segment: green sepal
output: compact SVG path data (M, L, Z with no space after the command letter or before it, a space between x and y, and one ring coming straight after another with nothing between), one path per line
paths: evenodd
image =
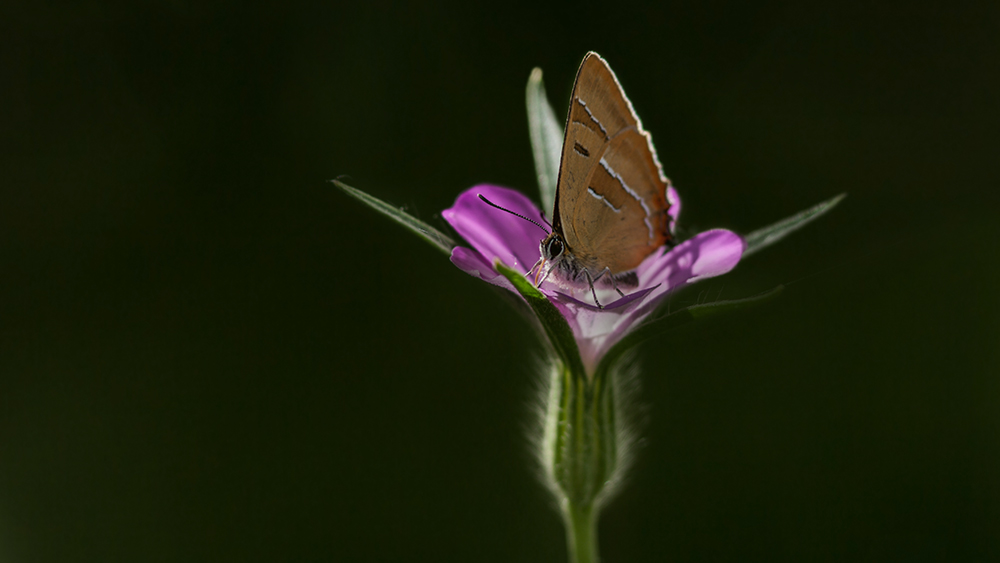
M393 206L360 190L347 185L335 178L332 183L349 195L358 200L405 227L419 236L450 257L453 248L457 245L452 238L428 224Z
M542 78L542 70L536 67L530 74L526 90L526 99L530 137L537 175L543 211L551 217L553 212L564 134L563 128L558 121L546 95Z
M757 230L745 236L746 248L742 256L742 259L769 246L779 241L786 236L799 229L833 209L838 203L846 197L847 193L843 193L766 227Z
M620 340L606 353L599 363L595 371L595 379L604 376L624 354L640 343L690 322L706 318L749 306L758 305L774 298L784 290L783 284L772 289L757 295L746 298L733 300L725 300L690 306L643 323Z
M495 265L498 272L508 279L531 308L542 327L551 345L559 360L575 375L582 376L585 372L573 331L562 314L523 274L504 265L500 260L496 258Z

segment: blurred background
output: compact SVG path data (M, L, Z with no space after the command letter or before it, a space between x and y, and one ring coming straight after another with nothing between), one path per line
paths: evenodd
M778 301L649 342L641 350L644 438L629 483L601 517L600 544L605 561L1000 561L1000 224L997 215L1000 50L997 3L841 2L822 8L797 2L491 3L38 2L12 1L0 7L0 191L0 561L565 561L562 523L536 478L526 434L532 428L540 348L527 324L485 284L463 274L432 248L325 183L336 176L445 229L438 212L476 182L498 183L537 195L523 101L530 69L542 66L550 99L562 120L578 63L589 49L607 58L654 139L664 168L683 198L685 228L753 230L845 191L850 196L830 215L720 277L674 297L676 303L743 297L787 283Z

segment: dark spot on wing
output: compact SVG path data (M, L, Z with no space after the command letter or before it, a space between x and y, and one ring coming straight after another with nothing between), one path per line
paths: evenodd
M574 147L573 147L576 152L582 156L589 158L590 154L589 151L578 142L575 142Z

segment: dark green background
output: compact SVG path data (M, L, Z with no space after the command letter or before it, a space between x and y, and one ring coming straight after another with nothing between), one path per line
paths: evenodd
M527 3L206 3L180 0L127 4L13 1L0 9L0 561L565 561L561 524L533 473L527 440L537 383L532 365L540 349L527 325L484 284L460 272L435 250L324 183L338 175L434 224L462 189L489 181L536 193L523 97L530 68L541 65L555 109L562 114L577 65L587 49L607 57L655 140L666 171L683 196L685 227L751 230L846 190L850 195L831 215L721 277L675 297L676 302L739 297L789 283L778 302L653 341L642 349L644 438L630 482L601 518L600 542L607 561L1000 561L1000 222L997 213L1000 50L997 3L804 3L590 2L545 6Z

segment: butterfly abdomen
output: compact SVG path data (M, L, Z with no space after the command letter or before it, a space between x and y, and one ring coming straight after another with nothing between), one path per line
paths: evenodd
M639 283L637 274L634 270L619 272L612 272L595 257L586 255L576 255L568 251L560 260L556 260L554 282L567 288L586 289L590 287L591 282L604 287L619 287L632 288L637 287Z

